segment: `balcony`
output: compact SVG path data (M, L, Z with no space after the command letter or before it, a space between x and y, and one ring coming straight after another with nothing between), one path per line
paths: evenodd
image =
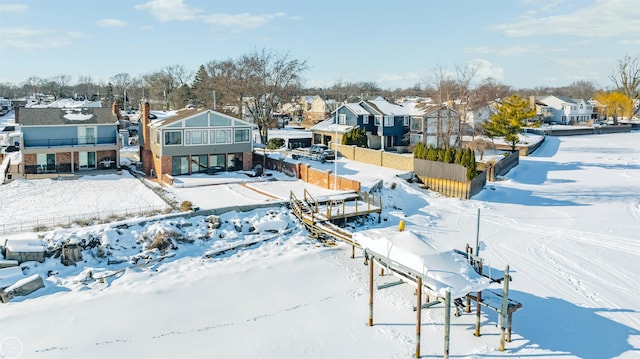
M71 147L84 146L111 145L117 145L116 138L112 136L107 137L65 138L43 139L24 139L24 148L42 147L46 148L55 147Z

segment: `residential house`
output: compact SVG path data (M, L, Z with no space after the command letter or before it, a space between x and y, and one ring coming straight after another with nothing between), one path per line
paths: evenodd
M220 171L248 170L252 168L253 136L254 124L208 109L185 109L176 111L174 115L151 122L149 118L149 103L142 106L141 125L142 129L141 156L144 172L148 175L169 183L173 176L201 173L213 174Z
M412 146L418 143L423 143L438 148L444 148L453 146L460 141L460 130L462 124L456 111L446 104L439 105L427 104L418 104L411 110L410 121L410 127L409 142Z
M542 98L535 98L532 100L543 122L568 125L569 124L584 123L598 118L593 104L582 99L575 99L565 96L547 96Z
M306 128L325 120L330 117L332 112L337 108L338 103L334 100L329 99L325 100L318 95L313 96L302 96L299 101L299 110L296 114L296 123Z
M338 107L334 113L334 117L331 121L343 126L344 132L353 128L364 128L368 138L369 148L389 150L404 151L409 143L407 136L406 136L409 131L410 119L410 109L397 104L391 103L380 97L373 100L361 101L357 103L346 103ZM320 132L319 128L315 126L310 129L314 132L314 143L326 143L326 138L331 136L325 132Z
M74 173L85 170L106 169L118 168L120 161L119 152L121 145L118 133L118 119L114 112L114 108L91 107L55 108L16 108L15 117L15 122L21 129L20 149L22 154L22 174L45 174Z
M481 133L486 122L490 120L493 115L497 113L497 110L494 103L490 103L490 104L480 107L468 112L465 117L463 132L466 135L477 135Z
M409 132L411 111L406 107L396 104L391 103L380 97L374 100L362 101L360 105L373 115L373 125L376 130L375 135L380 141L380 148L387 150L396 150L402 153L409 144L407 133Z

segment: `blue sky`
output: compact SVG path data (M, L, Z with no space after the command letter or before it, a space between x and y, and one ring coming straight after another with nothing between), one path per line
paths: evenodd
M32 76L47 78L62 74L71 75L73 84L80 76L91 76L94 81L107 81L116 74L125 72L134 77L179 64L195 72L201 64L235 57L263 48L307 61L310 68L304 75L306 85L327 87L339 81L373 81L385 90L430 83L436 66L453 71L456 67L477 66L479 77L491 77L514 87L563 86L578 80L586 80L604 88L612 86L608 77L624 55L640 56L640 7L637 0L396 0L355 0L297 1L285 0L112 0L108 1L42 0L0 1L0 82L20 83Z

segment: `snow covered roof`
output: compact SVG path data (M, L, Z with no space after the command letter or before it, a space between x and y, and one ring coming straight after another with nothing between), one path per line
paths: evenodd
M310 128L311 131L326 132L332 132L345 133L358 126L348 125L336 124L334 118L330 118L325 120L318 123Z
M34 108L70 108L89 107L94 108L98 107L102 107L101 101L87 101L89 100L79 101L71 99L60 99L50 103L38 104L40 103L29 104L25 107Z
M268 138L280 138L287 139L291 138L295 139L302 138L313 138L313 133L307 130L293 129L268 129Z
M350 111L356 115L366 115L371 114L367 110L360 105L360 103L349 103L342 105L345 107L350 110Z
M488 279L479 275L469 264L463 256L454 251L438 251L422 237L411 231L400 231L391 226L386 228L374 229L354 233L354 240L361 245L363 249L368 249L396 262L421 274L424 282L440 295L444 296L446 291L450 291L453 298L459 298L469 293L487 289L490 284Z
M149 126L160 127L178 122L178 121L194 117L203 114L207 114L211 117L223 118L225 122L229 122L229 126L249 126L254 127L254 124L213 110L201 108L195 109L181 109L168 114L152 122Z
M84 124L117 124L117 117L110 108L84 107L78 108L20 108L18 111L20 125L24 127L31 126L63 125L74 124L81 122Z
M400 105L391 103L381 98L376 98L378 99L366 101L365 103L371 105L377 109L381 114L386 115L410 115L411 113L409 109Z

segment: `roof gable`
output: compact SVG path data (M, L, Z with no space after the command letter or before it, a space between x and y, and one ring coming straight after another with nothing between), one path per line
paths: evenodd
M183 110L177 111L175 115L151 123L150 126L162 128L163 127L168 128L199 127L228 127L253 126L253 124L213 110L207 109L187 109Z
M368 109L370 108L382 115L386 115L401 116L410 115L411 113L410 109L403 107L403 106L391 103L381 98L378 98L374 100L366 101L362 102L363 107Z

